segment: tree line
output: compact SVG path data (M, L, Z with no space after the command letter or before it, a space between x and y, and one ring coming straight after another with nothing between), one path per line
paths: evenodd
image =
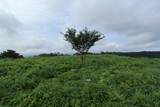
M138 58L142 57L151 58L160 58L160 51L142 51L140 52L101 52L101 54L112 54L122 56L134 57Z

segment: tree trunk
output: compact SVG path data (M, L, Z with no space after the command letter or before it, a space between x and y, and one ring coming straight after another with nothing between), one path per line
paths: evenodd
M84 62L84 55L85 54L81 53L81 63L83 66Z

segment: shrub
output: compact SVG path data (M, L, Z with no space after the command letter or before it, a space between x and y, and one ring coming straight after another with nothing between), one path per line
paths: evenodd
M18 53L15 52L17 51L12 50L9 50L5 51L0 54L0 58L23 58L23 56Z

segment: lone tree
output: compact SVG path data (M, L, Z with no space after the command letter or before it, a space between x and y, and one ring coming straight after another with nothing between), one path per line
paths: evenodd
M17 51L12 50L8 50L6 51L2 51L4 52L0 53L0 58L23 58L23 56L18 53L15 52Z
M96 42L104 38L103 34L95 30L91 31L87 29L89 28L86 28L82 30L78 33L77 34L77 30L73 28L68 28L66 32L63 34L65 38L65 40L69 42L70 44L71 42L72 48L72 49L76 50L81 56L81 62L83 65L84 61L84 56L95 43Z

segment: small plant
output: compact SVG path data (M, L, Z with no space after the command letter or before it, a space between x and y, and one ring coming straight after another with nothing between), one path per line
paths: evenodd
M81 56L81 62L83 66L84 60L84 56L87 52L88 54L89 49L93 46L94 46L95 42L96 42L104 38L103 34L95 30L91 31L87 29L89 28L86 28L82 30L78 33L77 34L77 30L73 28L68 28L66 32L63 34L65 38L65 40L69 42L70 44L71 42L72 48L72 49L76 50Z

